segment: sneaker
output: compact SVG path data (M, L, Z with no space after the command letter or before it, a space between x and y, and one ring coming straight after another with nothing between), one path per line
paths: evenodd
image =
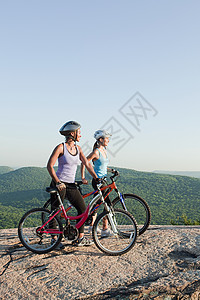
M101 234L101 231L99 227L97 227L97 234Z
M109 237L113 235L109 229L104 229L106 230L101 230L101 236L102 238L107 237Z
M65 248L65 247L61 242L53 249L58 250L60 250ZM53 245L55 243L55 239L52 239L51 241L51 245Z
M94 226L89 226L88 231L89 235L92 231L92 227ZM98 228L100 227L97 227L97 234L100 234L101 232L102 231Z
M72 245L75 246L81 247L82 246L89 246L95 243L91 240L88 240L84 235L84 237L80 239L80 238L72 242Z

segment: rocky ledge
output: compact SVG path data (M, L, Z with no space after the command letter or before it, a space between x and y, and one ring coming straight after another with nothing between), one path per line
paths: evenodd
M0 230L0 299L71 299L164 299L168 300L173 299L191 299L196 300L200 299L200 226L151 226L143 235L139 237L134 248L125 255L114 257L103 254L95 246L74 248L66 240L64 250L58 251L53 251L47 254L41 255L34 254L23 247L18 238L17 233L17 229L12 229Z

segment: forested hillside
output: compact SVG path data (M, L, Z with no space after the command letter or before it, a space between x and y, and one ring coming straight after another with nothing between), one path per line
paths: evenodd
M139 195L147 201L151 209L152 215L152 219L151 224L170 224L172 220L177 220L177 217L186 216L193 221L200 220L200 179L183 176L177 176L135 171L130 169L118 168L120 176L116 182L120 191L126 193L133 193ZM26 167L0 175L0 228L6 228L17 227L20 217L24 212L33 207L42 206L49 196L45 191L46 186L50 184L50 177L47 172L46 168L30 167ZM83 187L84 192L91 190L91 184ZM80 171L77 171L77 180L80 180ZM115 192L112 196L114 198Z
M9 172L13 171L15 170L7 166L0 166L0 174L8 173Z

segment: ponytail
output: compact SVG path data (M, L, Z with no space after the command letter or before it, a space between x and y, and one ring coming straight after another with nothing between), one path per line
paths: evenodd
M93 151L98 148L99 148L100 144L98 140L94 143L93 147Z

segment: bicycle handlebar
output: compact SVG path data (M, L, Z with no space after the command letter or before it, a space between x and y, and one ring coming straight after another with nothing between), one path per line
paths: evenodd
M114 178L119 176L119 172L115 170L112 172L115 173L111 176L110 177L111 180L114 181Z
M119 176L119 172L117 170L113 170L112 174L113 173L112 177L111 175L110 177L111 181L114 181L114 178ZM83 183L83 182L79 180L74 183L79 187L84 184Z

